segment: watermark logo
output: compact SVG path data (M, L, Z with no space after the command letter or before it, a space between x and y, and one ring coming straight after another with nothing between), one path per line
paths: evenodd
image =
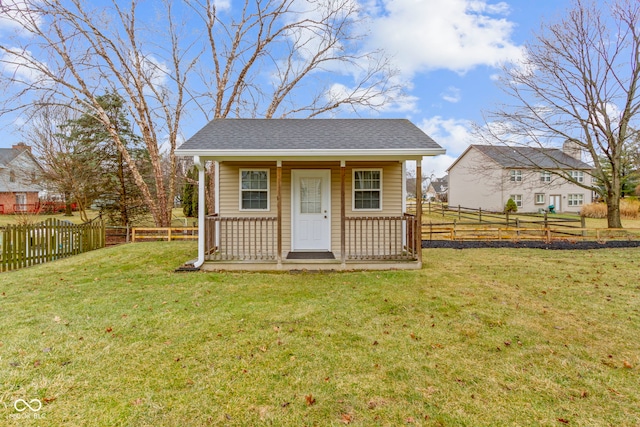
M44 412L39 412L42 408L42 401L38 399L24 400L26 399L18 399L14 401L13 406L16 412L7 416L10 418L15 419L44 419L46 415ZM6 409L7 405L3 402Z
M28 402L23 399L17 399L14 403L15 410L19 412L23 412L28 409L34 412L38 412L42 407L42 402L38 399L33 399Z

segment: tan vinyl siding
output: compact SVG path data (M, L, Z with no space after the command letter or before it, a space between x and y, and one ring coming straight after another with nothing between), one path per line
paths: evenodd
M277 217L277 168L275 162L222 162L219 169L220 177L220 202L219 213L221 217ZM402 163L395 161L388 162L347 162L345 178L345 196L346 216L353 217L401 216L403 212L402 207ZM340 233L340 162L283 162L282 173L282 245L284 257L291 249L291 170L296 169L331 169L331 249L336 257L340 257L341 238ZM270 206L269 211L240 211L239 200L240 194L239 189L240 169L264 169L269 168L270 184L269 188ZM353 175L353 169L382 169L382 211L354 211L352 207L353 189L352 185Z

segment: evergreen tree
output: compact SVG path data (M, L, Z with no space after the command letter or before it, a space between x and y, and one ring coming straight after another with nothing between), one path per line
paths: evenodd
M96 204L105 215L114 223L121 225L131 224L136 218L148 212L142 194L132 177L130 165L125 161L121 152L117 150L109 130L104 127L104 123L88 110L77 119L68 121L63 127L66 131L64 136L83 148L83 152L88 154L88 164L93 174L93 191L85 195L85 207L92 203ZM115 91L96 97L109 119L139 170L148 169L148 152L143 147L140 137L134 133L132 126L127 116L127 111L123 100Z

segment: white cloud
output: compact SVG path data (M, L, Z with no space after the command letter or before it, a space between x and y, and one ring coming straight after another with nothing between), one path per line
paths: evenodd
M366 104L371 106L380 112L391 113L389 112L400 113L413 112L417 110L418 97L408 95L398 90L392 90L381 93L375 89L366 88L350 88L341 83L336 83L331 86L327 95L329 102L338 102L346 98L357 99L361 98L367 100ZM365 109L368 108L357 104L349 104L349 108Z
M231 0L214 0L213 3L217 10L219 11L223 11L230 10L231 6Z
M135 64L139 61L140 70L144 77L144 82L145 86L144 90L146 94L151 94L151 86L159 90L168 84L170 71L168 66L154 56L150 54L145 55L130 53L130 59L133 64Z
M417 126L431 137L440 145L447 150L447 154L456 157L460 154L470 145L473 140L472 129L472 124L469 120L451 119L444 119L439 116L425 119Z
M424 176L430 176L433 174L437 178L441 178L447 174L446 170L450 167L457 158L449 155L439 155L441 156L429 157L424 157L422 164L422 172Z
M35 59L30 51L17 48L11 48L0 54L0 72L8 76L13 80L30 84L37 82L45 85L49 81L47 77L48 70L46 64Z
M22 33L25 25L29 26L30 20L38 24L41 22L40 17L33 13L29 12L28 6L24 0L4 0L0 2L0 33L5 32L11 32Z
M461 99L461 93L460 89L456 87L451 86L446 89L446 91L441 94L442 99L448 102L452 103L456 103L460 101Z
M404 0L382 0L383 6L375 11L378 15L372 16L371 46L382 47L394 57L395 62L402 73L410 76L417 72L439 69L447 69L462 73L481 65L485 65L495 67L507 61L514 61L522 57L522 49L510 40L514 24L506 19L509 8L507 4L502 2L492 4L483 0L432 0L426 1Z
M433 173L437 177L441 177L446 174L446 170L469 145L473 142L472 128L472 124L469 120L451 119L443 119L440 115L422 120L418 126L448 152L444 155L425 158L423 161L423 173L429 175Z

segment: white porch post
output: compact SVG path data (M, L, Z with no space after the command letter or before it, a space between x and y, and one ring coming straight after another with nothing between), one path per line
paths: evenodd
M206 213L205 198L205 170L204 163L200 158L200 156L194 156L194 162L198 170L198 258L193 267L199 268L204 264L205 258L205 217Z
M279 268L282 264L282 161L277 159L276 166L276 182L277 218L277 262Z
M416 237L416 251L419 264L422 264L422 200L423 196L422 189L422 156L416 160L416 216L417 224Z
M346 188L345 180L346 174L346 161L341 159L340 164L340 182L341 180L340 189L340 227L341 249L341 262L344 269L346 262L346 208L345 203L346 194L345 196Z

